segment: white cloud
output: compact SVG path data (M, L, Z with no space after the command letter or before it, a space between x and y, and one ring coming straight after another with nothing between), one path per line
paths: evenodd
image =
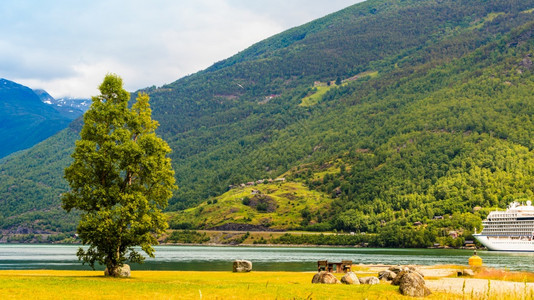
M124 80L126 89L132 91L152 85L159 86L205 68L246 48L254 43L294 26L301 24L359 1L355 0L306 1L302 0L260 0L256 1L234 0L182 0L178 1L160 0L149 1L135 0L130 1L110 0L77 1L63 0L51 1L22 0L0 2L0 76L32 87L45 89L54 97L70 96L87 97L97 94L97 87L107 72L119 74Z

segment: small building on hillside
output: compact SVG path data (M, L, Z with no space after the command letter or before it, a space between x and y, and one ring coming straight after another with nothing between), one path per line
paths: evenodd
M475 247L475 244L473 240L465 240L464 245L466 247Z

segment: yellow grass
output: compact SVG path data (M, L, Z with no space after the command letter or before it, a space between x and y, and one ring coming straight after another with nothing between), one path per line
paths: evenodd
M534 273L526 272L513 272L502 270L487 268L482 268L476 273L475 278L494 280L500 280L518 282L534 282Z
M310 272L259 272L241 273L219 272L177 271L133 271L130 279L105 278L102 271L86 271L18 270L16 271L0 271L0 299L414 299L400 295L397 287L385 282L375 285L333 285L311 284L311 280L314 274ZM504 294L495 291L489 282L490 292L482 291L474 293L469 290L451 290L447 292L433 292L427 299L533 299L532 290L510 291ZM355 272L360 276L365 276L357 266ZM335 274L339 279L343 274ZM362 267L362 271L369 271Z
M124 279L104 278L101 271L47 271L0 271L0 299L350 299L394 299L400 296L397 287L387 284L358 286L310 284L314 273L288 272L253 272L249 273L174 271L132 271L132 278ZM342 274L336 274L339 279Z

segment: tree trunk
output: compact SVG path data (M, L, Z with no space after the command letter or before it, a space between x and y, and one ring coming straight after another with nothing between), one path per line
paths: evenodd
M120 277L120 270L121 266L117 263L120 261L120 246L117 246L115 253L109 255L107 261L105 272L105 276L116 277Z
M105 269L104 274L107 277L119 277L120 275L120 266L113 264L108 264Z

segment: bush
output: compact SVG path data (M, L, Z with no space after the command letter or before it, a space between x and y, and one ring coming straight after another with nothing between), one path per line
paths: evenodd
M193 244L201 244L209 241L210 239L207 235L206 233L200 233L196 231L186 230L182 231L173 231L170 236L166 239L166 242L176 243Z

